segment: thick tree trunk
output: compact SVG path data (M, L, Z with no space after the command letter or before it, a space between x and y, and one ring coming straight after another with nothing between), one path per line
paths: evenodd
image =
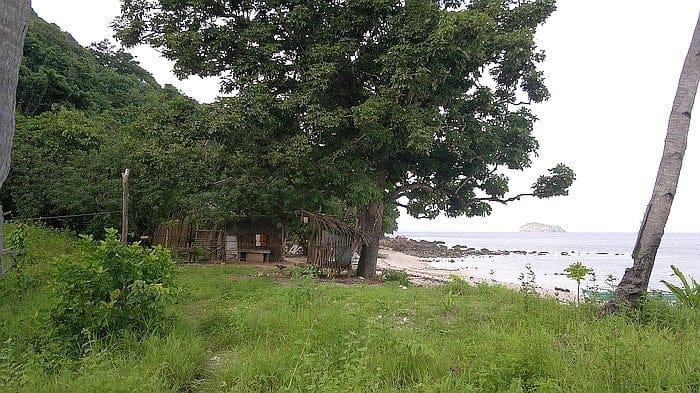
M375 203L360 209L358 213L358 218L359 228L362 232L364 237L362 243L359 262L358 264L357 275L367 278L375 277L376 273L377 259L380 240L383 235L382 223L384 207L384 203Z
M692 110L700 78L700 14L682 70L668 125L664 148L651 199L646 209L632 256L634 261L633 267L627 269L612 299L601 311L601 315L607 315L616 312L622 307L634 307L647 290L657 251L661 241L676 191L686 145Z
M0 5L0 188L9 173L11 147L15 124L14 116L19 67L22 59L24 39L27 27L27 23L30 13L30 0L1 0ZM2 254L3 246L2 227L3 221L2 210L0 207L0 277L4 273L2 269Z

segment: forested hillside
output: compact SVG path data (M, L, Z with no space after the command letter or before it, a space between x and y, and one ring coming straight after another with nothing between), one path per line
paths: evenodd
M120 173L128 166L132 172L133 231L145 232L158 221L171 217L181 210L177 200L203 180L203 168L194 168L205 153L201 133L202 105L180 94L173 86L160 87L149 73L140 67L130 54L111 46L104 41L83 49L71 36L34 15L31 20L26 40L17 98L17 128L12 155L12 168L8 181L2 189L2 203L6 210L12 211L11 218L31 218L43 216L86 215L64 219L50 219L48 224L89 232L101 232L104 227L118 225L120 213L90 215L96 213L121 210L121 190Z
M31 116L52 110L54 104L81 110L100 111L143 104L154 99L153 95L163 91L151 75L146 71L139 67L130 54L110 46L106 41L92 45L90 49L83 48L69 34L62 32L58 26L48 23L34 15L31 19L25 42L24 56L20 71L20 83L18 88L17 109L22 115Z

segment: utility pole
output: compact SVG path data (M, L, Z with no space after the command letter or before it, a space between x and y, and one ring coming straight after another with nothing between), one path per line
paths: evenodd
M127 167L122 175L123 198L122 209L122 225L121 240L123 243L127 243L128 231L128 216L129 194L128 183L130 171Z

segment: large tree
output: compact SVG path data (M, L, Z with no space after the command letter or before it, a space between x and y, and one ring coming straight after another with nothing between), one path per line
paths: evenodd
M14 132L14 125L15 99L18 79L18 75L22 54L24 38L26 34L27 24L31 8L30 0L3 0L0 4L0 52L3 56L0 60L0 188L8 175L10 164L10 154ZM0 205L0 261L2 256L3 245L2 228L4 219L3 212ZM4 275L3 270L0 262L0 276Z
M700 80L700 14L698 19L681 72L676 93L669 118L663 152L651 198L644 215L632 256L634 262L632 267L627 269L611 300L601 311L602 316L618 311L622 307L633 307L647 290L658 249L664 232L678 184L682 163L686 148L692 110Z
M535 29L555 10L554 0L407 0L348 0L342 1L282 0L238 1L219 0L123 0L121 17L115 22L118 38L128 46L145 43L157 48L168 58L174 60L176 75L223 76L223 91L271 96L270 111L286 115L287 137L297 145L303 140L305 160L313 164L302 167L305 176L316 179L315 187L331 193L358 209L358 224L365 233L358 274L365 276L374 275L384 213L403 205L412 216L432 218L443 212L449 216L482 216L491 213L490 202L506 203L525 195L540 197L565 195L575 176L571 170L560 164L536 182L532 191L508 197L508 180L502 169L520 170L529 166L538 146L532 132L535 117L528 108L529 103L544 101L549 95L537 66L545 57L534 44Z

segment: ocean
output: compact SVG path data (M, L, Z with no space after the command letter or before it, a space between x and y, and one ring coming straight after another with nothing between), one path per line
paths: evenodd
M481 256L470 256L456 259L432 258L429 264L432 268L453 271L462 276L474 277L506 283L520 284L519 276L526 271L526 264L530 263L535 275L535 284L545 288L565 288L575 291L577 284L563 274L564 268L578 260L594 271L595 277L589 276L581 288L591 288L609 289L609 282L618 283L627 267L632 266L631 254L637 237L637 233L528 233L524 232L504 233L443 232L396 232L394 236L404 236L415 240L443 241L447 247L459 245L480 249L536 252L547 252L546 255L529 254L525 255ZM669 233L664 235L650 280L649 289L665 290L662 279L680 286L680 281L674 276L670 265L676 265L687 277L691 276L700 282L700 233Z

